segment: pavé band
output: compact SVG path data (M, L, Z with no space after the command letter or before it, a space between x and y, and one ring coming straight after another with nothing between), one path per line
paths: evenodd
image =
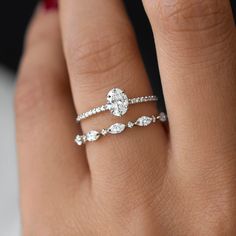
M153 123L156 123L159 119L159 121L164 122L167 120L167 117L165 113L161 112L158 116L154 115L150 116L143 116L139 117L136 121L130 121L126 124L120 123L116 123L112 125L108 128L103 129L100 131L93 130L88 132L87 134L79 135L76 136L75 141L78 145L82 145L86 143L87 142L93 142L99 139L100 137L105 136L109 134L111 134L113 135L122 133L126 128L132 128L136 126L145 127Z
M84 113L78 115L77 119L75 119L79 122L82 120L92 116L98 113L106 111L110 111L114 116L123 116L128 110L129 105L134 104L147 102L151 102L158 101L158 99L156 95L139 97L129 99L125 93L124 92L124 91L118 88L114 88L108 92L107 97L107 104L94 108Z

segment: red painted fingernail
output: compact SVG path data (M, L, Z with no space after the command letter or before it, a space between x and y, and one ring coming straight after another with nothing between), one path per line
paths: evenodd
M58 0L43 0L45 9L48 10L54 10L58 8Z

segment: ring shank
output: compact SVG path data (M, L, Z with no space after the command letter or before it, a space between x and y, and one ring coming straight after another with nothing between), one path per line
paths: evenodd
M106 111L110 110L110 107L106 104L92 109L86 112L82 113L78 115L76 121L79 122L96 114ZM158 100L157 96L153 95L149 96L139 97L128 99L129 105L134 104L142 103L147 102L153 102L158 101Z

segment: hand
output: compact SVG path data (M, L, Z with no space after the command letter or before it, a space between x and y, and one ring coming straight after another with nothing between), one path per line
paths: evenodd
M20 171L22 220L24 235L29 236L119 235L164 235L186 236L195 235L208 236L236 234L236 50L236 32L229 0L178 0L174 1L160 0L143 0L154 33L165 99L169 120L169 132L159 122L144 128L131 129L119 135L106 137L82 147L76 146L73 140L77 133L107 127L112 123L133 120L142 115L158 114L154 103L141 104L131 106L128 113L120 119L115 118L108 112L81 122L81 126L75 123L76 113L81 113L104 103L104 97L111 88L118 87L123 88L130 97L151 95L152 91L140 55L133 31L121 1L117 0L105 0L73 1L61 0L59 10L47 11L40 6L31 24L26 41L26 46L19 73L16 95L16 107L17 141Z

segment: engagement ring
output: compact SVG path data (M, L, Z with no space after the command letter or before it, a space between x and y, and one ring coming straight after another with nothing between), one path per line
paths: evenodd
M128 98L128 97L124 92L124 91L118 88L114 88L108 92L107 97L107 102L106 104L92 109L84 113L78 115L77 119L75 119L79 122L82 120L104 111L109 111L115 116L123 116L128 110L129 105L132 104L142 103L147 102L153 102L158 100L157 96L153 95L151 96L147 96L132 98Z

